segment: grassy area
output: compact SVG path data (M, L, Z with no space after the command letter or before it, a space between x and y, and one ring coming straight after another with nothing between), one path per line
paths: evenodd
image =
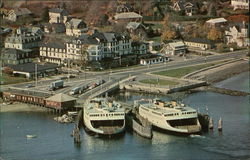
M3 76L1 77L0 78L1 83L3 81L4 86L6 84L12 84L25 82L30 81L23 77L14 77L7 74L3 73Z
M193 66L187 67L176 69L164 71L152 73L154 74L173 77L179 78L195 71L205 68L216 65L218 63L211 63L209 64L205 64Z
M150 38L147 40L152 41L161 42L161 37L159 36L157 37Z
M145 80L140 80L139 82L148 84L152 84L157 85L157 84L162 85L177 85L180 83L173 81L165 80L161 79L157 80L159 79L143 79Z

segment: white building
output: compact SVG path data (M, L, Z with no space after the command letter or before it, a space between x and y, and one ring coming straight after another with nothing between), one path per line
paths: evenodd
M67 53L77 59L81 58L82 54L88 53L88 60L93 61L98 61L105 57L109 57L112 58L116 56L119 56L126 55L130 54L132 50L131 43L132 41L129 36L122 35L117 33L101 33L97 32L90 36L86 35L84 35L71 41L66 44L67 49Z
M12 48L21 50L30 49L36 48L39 47L40 43L42 40L42 34L39 34L42 32L40 32L35 29L21 28L21 27L16 30L16 33L14 33L10 36L6 38L5 43L5 48Z
M84 20L74 18L72 19L66 23L66 35L79 37L85 33L86 33L88 29L87 28L86 22L85 24L83 21Z
M210 27L218 27L225 26L227 24L227 20L224 18L215 18L213 19L209 19L211 20L206 21L206 25Z
M54 9L50 9L49 12L49 23L66 23L68 19L68 12L66 10L59 8L52 8Z
M184 55L186 52L187 48L185 44L186 43L181 42L183 41L180 41L176 42L172 42L164 45L163 49L162 47L161 53L171 55Z
M231 0L231 4L234 8L235 9L249 9L249 0Z
M148 65L161 63L169 61L169 58L164 56L153 56L155 57L145 58L140 59L140 64L143 65Z
M40 61L43 61L51 63L55 63L61 65L65 64L65 60L66 62L68 58L68 56L66 52L66 46L64 44L60 43L57 43L53 42L55 43L50 43L42 44L39 49L39 55Z
M240 47L244 47L249 46L249 33L247 25L246 25L244 21L243 24L230 26L228 30L225 31L226 43L228 44L235 43Z

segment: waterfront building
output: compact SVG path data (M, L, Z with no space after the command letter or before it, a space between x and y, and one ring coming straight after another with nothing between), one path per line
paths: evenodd
M54 95L45 99L45 106L49 108L52 108L58 110L67 110L71 109L75 106L76 102L76 98L70 96L62 93L61 93Z
M165 56L161 56L156 55L152 56L143 58L140 59L140 64L143 65L148 65L161 63L169 61L169 58Z
M36 73L38 77L45 77L49 75L55 75L57 73L58 65L56 64L45 64L27 63L23 63L25 64L9 65L7 66L9 67L13 70L13 74L18 76L19 75L25 76L26 78L30 79L35 78Z
M59 65L64 65L66 60L66 64L67 63L68 55L66 51L66 45L63 43L57 42L53 42L55 43L45 43L40 46L39 51L39 60L51 63L55 63Z
M161 51L161 53L169 55L184 55L186 52L187 48L184 42L182 41L176 41L178 42L173 42L165 44Z
M149 51L149 44L144 42L133 42L131 43L132 49L132 53L135 54L140 55L147 54Z
M236 24L229 26L227 30L225 30L225 36L226 42L227 44L231 44L233 43L237 44L237 46L241 47L245 47L249 46L249 33L248 26L243 20L243 23L241 24Z
M211 41L207 39L197 38L193 38L189 39L186 39L184 42L187 47L189 48L187 49L201 50L205 50L212 49L214 47L214 43Z

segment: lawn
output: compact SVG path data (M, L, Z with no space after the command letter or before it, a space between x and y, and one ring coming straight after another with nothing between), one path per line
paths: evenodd
M1 76L0 79L1 83L3 79L3 83L4 85L7 84L12 84L24 82L30 81L23 77L14 77L4 73L3 74L2 78Z
M157 85L157 84L162 85L177 85L180 83L173 81L166 80L160 79L143 79L145 80L140 80L139 82L148 84L152 84Z
M167 76L179 78L195 71L205 68L212 66L213 66L217 63L212 63L208 64L205 64L193 66L187 67L176 69L168 70L159 72L155 72L152 74Z

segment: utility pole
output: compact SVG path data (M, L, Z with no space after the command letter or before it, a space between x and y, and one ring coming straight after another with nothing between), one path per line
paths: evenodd
M37 87L37 78L38 80L37 75L37 64L35 64L35 75L36 85Z
M69 68L69 57L68 60L68 83L70 80L69 71L70 73Z

